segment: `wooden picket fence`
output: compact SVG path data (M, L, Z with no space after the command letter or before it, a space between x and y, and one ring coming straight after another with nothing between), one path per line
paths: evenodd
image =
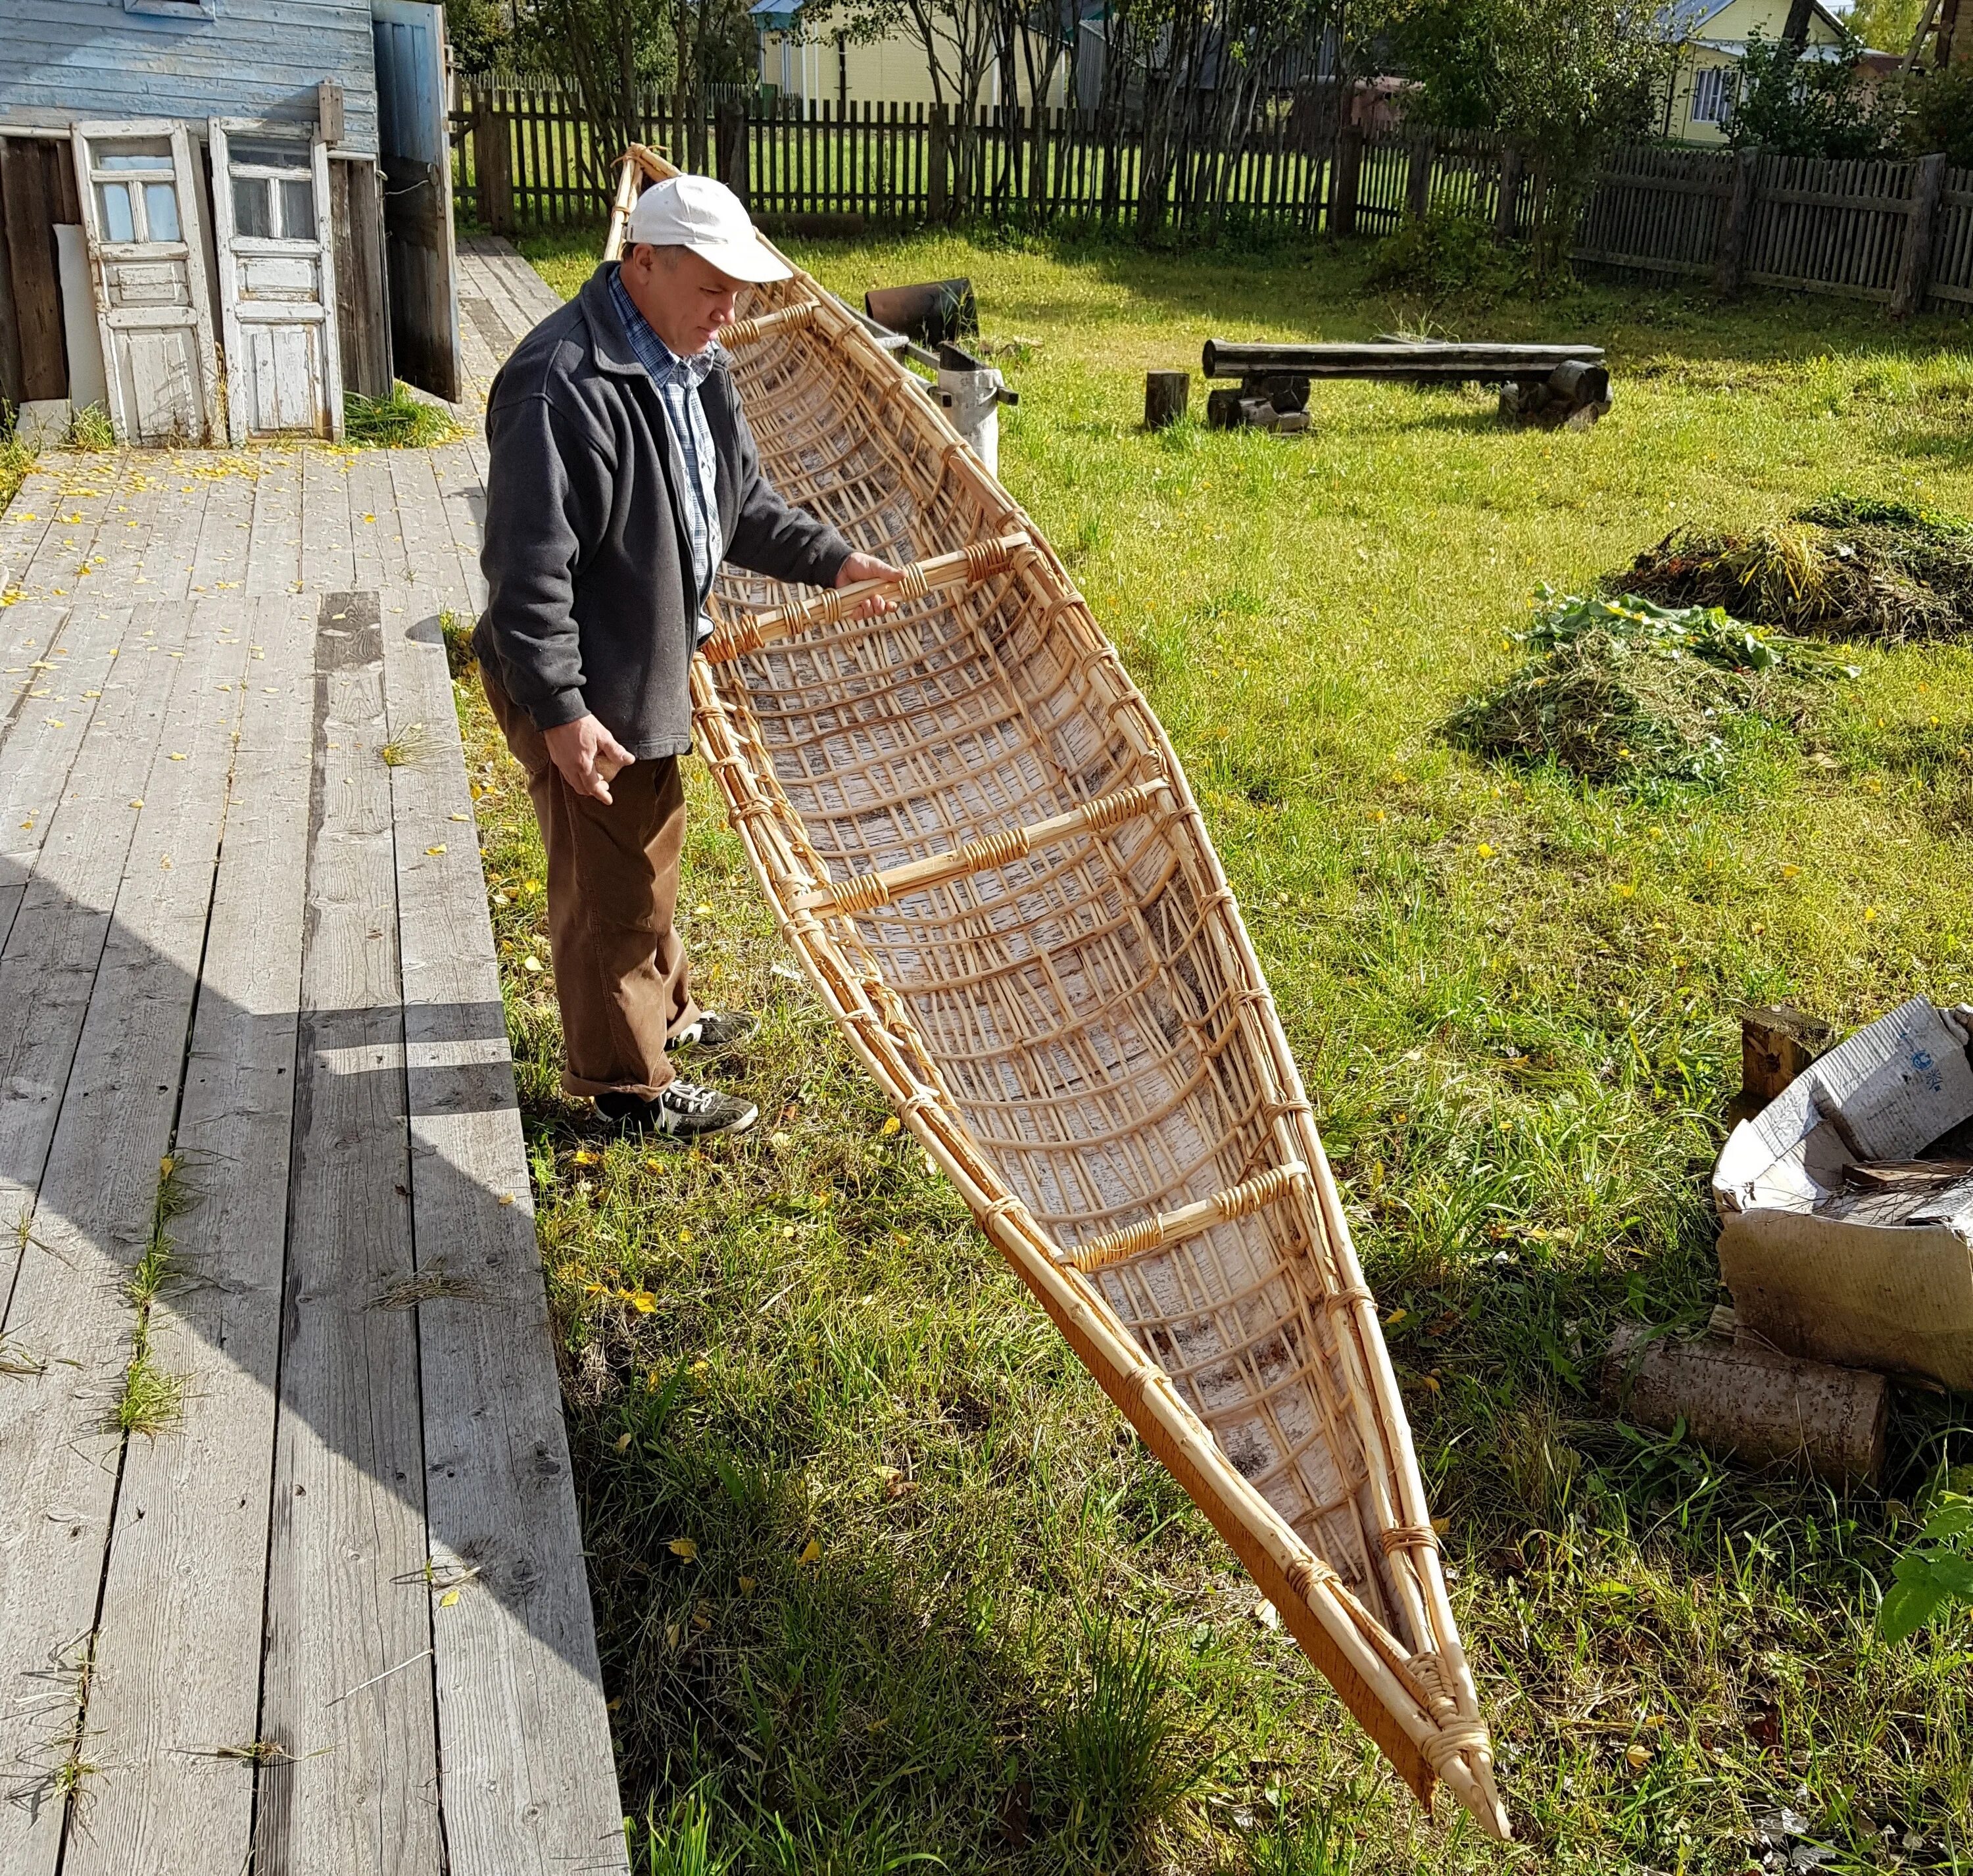
M715 101L699 134L703 160L771 227L892 227L974 217L1039 225L1078 221L1199 234L1229 224L1273 226L1339 237L1386 234L1426 212L1455 212L1484 220L1505 240L1533 225L1543 180L1497 136L1418 129L1373 138L1337 119L1334 89L1317 82L1267 103L1245 136L1227 146L1182 123L1155 139L1142 125L1094 113L1004 107L965 115L919 105L775 100L731 93ZM1909 162L1838 162L1639 145L1615 152L1583 210L1572 253L1576 262L1644 275L1709 279L1729 294L1749 284L1878 300L1901 315L1925 306L1973 306L1973 170L1949 169L1937 155ZM460 212L497 232L594 225L607 213L617 150L599 149L573 89L553 81L466 78L458 82L453 111L455 201ZM648 90L637 100L642 140L665 148L674 136L672 100Z
M1950 168L1939 155L1906 162L1817 159L1760 153L1640 148L1619 151L1607 169L1582 220L1574 257L1579 261L1643 273L1705 277L1729 293L1746 284L1880 301L1900 317L1927 306L1973 303L1973 172Z

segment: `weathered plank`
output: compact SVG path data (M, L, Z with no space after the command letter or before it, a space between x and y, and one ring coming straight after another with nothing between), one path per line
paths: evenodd
M254 1846L256 1876L432 1876L444 1866L439 1816L415 1320L399 1289L414 1274L389 772L378 753L384 737L381 639L375 594L344 592L324 598L316 639L306 917L283 1301L284 1331L272 1497L266 1653L260 1737L300 1763L261 1783Z
M126 1455L104 1593L89 1719L93 1757L113 1768L67 1847L67 1876L168 1870L175 1876L238 1876L250 1838L256 1767L245 1749L256 1737L290 1130L313 718L312 600L263 598L235 618L268 651L244 701L175 1146L195 1203L172 1229L174 1266L183 1273L151 1306L153 1357L167 1372L190 1374L182 1423L162 1439L133 1441ZM270 1781L296 1776L295 1767L268 1765L259 1774Z
M321 449L304 449L301 451L303 577L309 589L335 591L353 590L356 579L355 551L352 535L348 462L347 456Z
M302 476L301 453L294 449L261 452L248 548L247 591L256 594L291 593L302 590L301 532Z
M394 450L386 453L398 525L412 584L429 598L436 594L440 603L465 605L467 597L459 556L430 451Z
M422 1301L418 1309L430 1541L437 1587L456 1586L457 1600L434 1607L434 1635L446 1832L455 1868L512 1873L625 1869L619 1806L502 1000L450 680L435 609L417 592L386 593L383 616L386 693L392 734L422 724L430 753L392 772L412 1149L412 1195Z
M348 489L357 589L375 592L387 584L407 584L411 576L405 558L389 468L384 451L362 450L350 458Z
M486 584L478 563L485 511L484 476L469 445L456 443L432 452L434 472L451 534L460 571L460 588L470 610L476 613L486 603Z
M233 696L215 697L210 681L234 653L201 619L162 717L162 734L117 736L99 711L64 819L102 824L111 835L69 842L58 827L0 963L0 993L13 969L58 949L61 990L46 976L14 990L34 1005L47 1062L71 1056L53 1083L25 1090L10 1076L0 1114L0 1162L17 1217L29 1221L5 1321L10 1343L42 1365L0 1391L0 1657L10 1683L0 1704L0 1760L21 1768L21 1802L0 1808L0 1865L15 1876L54 1871L61 1853L65 1767L94 1761L78 1728L88 1639L97 1610L122 1442L114 1422L135 1318L123 1285L145 1250L192 1007L231 744ZM141 807L122 805L133 773L148 778ZM79 1036L70 1022L78 1000L87 1003Z
M46 659L61 665L62 691L41 696L30 685L10 697L0 750L0 946L4 946L92 718L116 668L117 648L128 623L129 609L54 609L25 605L9 612L9 619L27 629L8 644L15 656L67 652L66 659Z
M256 457L234 455L224 459L226 473L211 486L192 555L189 575L194 593L244 591L247 577L247 554L260 466Z

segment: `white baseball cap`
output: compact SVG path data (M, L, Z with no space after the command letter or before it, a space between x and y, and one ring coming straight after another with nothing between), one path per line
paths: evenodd
M626 230L627 243L685 247L731 279L761 284L790 278L793 270L758 239L744 204L731 191L711 178L688 173L646 188L632 208Z

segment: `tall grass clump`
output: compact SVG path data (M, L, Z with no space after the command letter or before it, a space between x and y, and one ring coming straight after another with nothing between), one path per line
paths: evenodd
M362 448L418 449L435 446L454 440L460 433L458 425L442 407L415 397L401 381L384 398L371 399L355 393L345 394L345 436L350 445Z

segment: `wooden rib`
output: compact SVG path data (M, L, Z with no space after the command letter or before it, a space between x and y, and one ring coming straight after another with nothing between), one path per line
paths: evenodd
M1156 1213L1139 1224L1091 1240L1062 1256L1061 1261L1067 1266L1086 1273L1199 1234L1218 1224L1246 1217L1290 1195L1307 1182L1308 1168L1299 1162L1291 1162L1170 1213Z
M769 641L840 623L868 598L879 594L900 605L933 592L970 587L1009 567L1018 553L1033 544L1026 533L1013 533L919 561L905 569L901 578L861 581L793 606L760 613L716 631L703 648L703 655L712 663L721 663L757 651Z
M1106 832L1143 814L1169 792L1161 779L1107 793L1063 813L1029 825L1005 829L948 851L797 894L795 905L803 910L826 910L851 917L889 904L897 895L1009 864L1026 856L1032 848L1081 834Z

